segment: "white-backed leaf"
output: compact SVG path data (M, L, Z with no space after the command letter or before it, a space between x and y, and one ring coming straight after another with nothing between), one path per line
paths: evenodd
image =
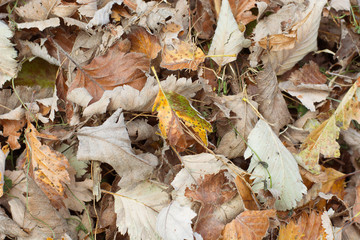
M245 40L243 31L241 32L231 10L230 5L228 0L223 0L217 24L217 26L208 55L224 55L237 54L241 51L243 47L248 45L248 40ZM230 57L223 56L219 57L211 57L220 67L228 63L236 60L236 57Z
M15 59L17 56L16 50L14 49L13 45L9 40L13 35L12 31L9 28L4 22L0 21L0 46L2 53L1 52L0 63L0 88L7 81L11 79L16 74L17 66L17 62Z
M131 239L143 240L152 239L160 239L160 238L156 231L156 219L159 211L170 203L170 198L163 187L153 182L144 181L134 187L132 186L127 187L120 190L114 195L115 199L115 212L117 216L116 224L120 233L124 235L127 231Z
M196 213L188 206L182 207L179 203L175 201L170 204L166 207L161 210L157 217L156 223L156 227L157 231L162 238L167 240L194 239L194 234L191 226L192 222L191 219L195 217Z
M296 207L298 201L302 200L302 195L307 192L306 186L302 182L297 163L293 156L285 147L266 122L260 119L253 130L251 132L248 139L248 144L249 146L245 152L244 157L247 158L252 155L251 162L247 172L252 172L252 179L254 179L252 187L254 192L258 192L264 188L264 180L266 180L268 188L271 192L276 192L279 194L279 198L275 203L276 210L287 210ZM271 175L272 184L270 183L269 174Z

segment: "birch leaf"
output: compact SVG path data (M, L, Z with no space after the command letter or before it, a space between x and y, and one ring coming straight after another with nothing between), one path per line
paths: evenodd
M192 222L191 219L195 217L196 213L188 206L182 207L179 203L175 201L168 206L162 209L158 215L156 223L157 231L162 238L167 240L188 239L194 239L194 234L191 226Z
M318 163L320 153L327 158L335 157L336 158L340 156L340 146L336 141L339 136L340 130L344 130L348 129L351 120L354 119L360 122L360 102L359 100L360 92L358 88L360 85L360 77L347 92L336 110L331 117L311 132L304 141L301 147L302 151L295 156L300 165L306 169L314 173L320 173L320 166Z
M236 21L232 13L229 2L228 0L223 0L217 24L217 26L208 55L229 55L233 54L237 55L241 51L243 47L249 45L248 42L244 37L244 33L240 31ZM236 57L228 57L223 56L219 57L211 57L220 67L228 63L236 60Z
M307 193L306 187L302 182L297 163L295 159L289 151L285 147L266 122L260 119L248 137L248 147L244 154L245 159L252 156L248 172L252 172L252 177L250 178L254 180L252 187L254 192L258 193L262 189L264 188L264 181L266 180L268 188L274 195L278 195L279 199L275 203L276 209L281 211L290 209L296 207L298 201L302 200L302 195ZM270 174L271 180L269 177Z
M120 233L124 235L127 231L131 239L158 239L160 238L156 231L156 218L160 210L168 205L170 201L169 195L166 193L165 188L155 183L145 181L147 182L142 182L135 186L131 186L121 189L114 195L115 199L115 211L117 215L116 224Z

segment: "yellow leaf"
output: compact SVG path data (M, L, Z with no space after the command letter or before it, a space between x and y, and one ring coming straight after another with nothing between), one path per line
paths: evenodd
M197 110L193 108L188 100L183 96L174 92L164 92L159 88L159 92L155 100L152 111L157 111L159 120L159 128L163 137L167 139L171 145L177 147L181 152L193 143L187 134L184 133L180 120L182 120L187 127L194 131L194 132L204 144L206 147L208 143L207 136L207 131L212 133L212 128L211 124L204 119Z

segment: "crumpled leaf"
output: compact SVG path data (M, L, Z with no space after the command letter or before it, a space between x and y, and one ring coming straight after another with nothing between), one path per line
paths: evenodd
M198 69L198 65L205 61L205 55L201 49L195 45L195 44L179 40L173 40L172 44L165 45L162 51L162 60L160 66L166 68L170 70L190 69L194 71Z
M194 239L194 234L191 226L192 222L191 219L193 219L197 214L187 206L183 207L177 202L175 201L162 209L159 213L156 220L156 228L159 235L164 239L170 240L185 239L191 240Z
M242 138L247 139L248 135L255 125L258 118L255 111L251 108L253 107L257 108L257 103L254 101L248 100L252 106L251 106L247 103L242 100L244 96L242 93L236 95L230 96L226 96L218 97L214 98L214 103L224 114L226 118L217 118L217 132L221 138L220 143L215 151L217 154L221 154L231 159L242 156L246 148L246 145ZM236 114L231 116L230 117L230 112Z
M26 130L25 131L25 135L27 151L27 156L29 157L29 161L31 172L30 172L35 181L50 200L54 207L59 208L64 205L63 201L64 193L64 185L70 182L69 174L67 170L69 167L68 161L64 155L59 152L52 150L49 146L41 144L38 137L56 140L54 136L39 133L33 125L28 121Z
M118 109L113 115L106 120L101 126L93 127L84 127L79 130L77 135L79 140L79 145L77 155L78 160L95 160L107 163L113 167L118 174L122 177L119 186L127 186L132 183L146 179L151 174L158 162L156 157L150 153L135 155L131 147L131 143L125 126L122 109Z
M93 17L90 21L87 26L88 27L90 28L94 26L101 26L110 22L110 18L111 10L112 6L115 4L121 5L123 2L123 0L110 0L112 1L108 1L106 5L100 9L95 12Z
M244 32L241 32L233 15L228 0L223 0L222 3L216 30L209 50L208 55L230 55L234 54L237 55L241 51L243 47L249 47L249 40L245 40L244 36ZM236 60L236 57L217 56L219 57L211 57L220 67L228 63Z
M297 163L295 159L278 138L267 123L260 119L248 137L248 146L243 157L248 158L252 155L250 165L247 171L253 175L249 179L254 179L252 186L253 191L257 193L262 189L264 189L264 181L266 181L268 189L275 197L279 197L275 203L276 210L288 210L296 207L297 203L302 199L303 194L306 194L307 190L306 186L302 182Z
M340 130L347 130L352 119L354 119L360 122L360 110L359 112L360 104L359 95L360 77L352 86L345 95L336 110L328 120L324 121L321 125L311 132L301 145L301 152L294 156L300 165L309 171L316 174L320 173L320 167L318 163L320 154L327 158L334 157L336 158L340 156L340 146L336 141L339 136Z
M257 85L259 90L257 99L256 99L259 105L259 111L264 117L271 125L273 130L277 133L283 127L288 124L291 118L287 105L281 92L278 85L277 77L274 71L270 65L266 66L265 65L265 69L259 73L256 79Z
M252 14L251 9L256 7L257 0L246 0L248 1L240 0L229 0L229 3L231 7L233 13L237 23L241 23L242 25L246 25L257 18L257 16ZM260 14L261 14L261 12L257 13Z
M160 88L154 103L152 111L158 111L159 126L162 136L168 140L170 145L173 146L180 151L184 151L191 144L191 138L189 139L183 130L183 127L180 121L184 121L185 125L195 132L195 133L204 144L206 146L208 145L207 132L212 132L212 127L210 123L205 120L195 108L193 108L189 101L183 96L175 92L165 92Z
M308 108L311 111L315 111L315 107L314 103L324 101L329 94L331 89L327 86L326 81L327 81L326 76L322 74L319 70L319 68L315 62L310 61L310 63L305 65L299 70L293 72L290 76L288 81L279 83L279 88L298 98L304 106Z
M238 215L236 218L226 225L222 232L222 236L224 240L240 239L247 240L245 239L258 240L262 240L264 237L270 225L269 218L276 218L276 211L272 209L273 210L253 211L245 211Z
M128 38L131 42L131 47L130 52L144 53L148 58L152 59L156 58L158 54L161 50L161 47L156 36L151 34L143 28L141 27L134 27L131 32L128 36Z
M129 44L126 40L110 48L105 55L96 57L93 59L89 65L83 67L83 72L79 69L77 70L77 74L68 91L69 92L77 88L85 87L93 98L91 101L95 102L99 100L103 94L105 90L111 90L118 86L125 85L123 84L129 85L139 90L141 90L145 84L146 80L145 72L149 70L150 61L144 54L132 52L130 53L126 53L129 49Z
M302 1L296 2L289 2L283 6L278 12L269 16L258 23L254 31L254 40L258 42L269 35L279 34L283 34L283 26L281 22L290 23L288 29L298 23L302 23L301 26L297 26L296 37L295 43L291 49L285 49L278 51L273 51L267 54L265 53L261 58L264 64L268 63L272 65L277 75L280 75L290 69L308 53L317 49L317 41L318 31L322 10L327 1L325 0L310 0L308 4ZM251 66L256 66L258 62L257 58L262 50L257 44L253 49L252 53L249 57L251 61ZM307 18L304 22L301 21Z
M117 87L110 91L110 90L105 91L101 99L87 107L89 99L84 101L86 105L80 105L86 107L83 113L84 116L90 116L97 113L103 113L107 110L115 110L119 108L122 108L127 111L151 111L155 99L159 90L159 86L154 77L149 76L144 87L141 91L127 85ZM160 83L166 91L174 91L188 98L193 97L197 91L199 91L202 87L200 81L192 82L191 78L187 79L183 78L176 79L175 75L171 75L167 77L168 78ZM83 101L79 94L77 94L78 98L76 100L77 105Z
M2 49L2 53L0 59L0 88L2 87L5 82L9 80L13 77L15 76L17 69L17 61L14 59L17 57L17 53L9 39L12 38L13 34L12 32L6 24L2 21L0 21L0 48Z
M131 239L158 239L159 237L156 231L156 219L159 211L170 203L170 197L166 192L164 186L161 185L154 182L145 181L133 186L125 187L114 194L115 202L115 211L117 215L116 224L120 233L123 234L128 233Z
M214 240L218 239L225 224L214 212L218 209L224 204L230 202L237 194L237 190L234 183L232 179L227 176L228 174L226 170L222 170L215 174L208 174L198 181L198 183L193 185L185 190L185 195L193 201L199 202L201 203L201 207L198 213L197 223L194 230L195 231L201 234L204 239Z

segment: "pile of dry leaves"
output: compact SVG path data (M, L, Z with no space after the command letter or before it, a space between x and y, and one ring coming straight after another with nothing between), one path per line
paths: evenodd
M360 67L359 62L360 40L360 2L355 0L127 0L0 0L0 161L0 239L160 239L171 240L194 239L242 239L247 240L284 239L360 239Z

